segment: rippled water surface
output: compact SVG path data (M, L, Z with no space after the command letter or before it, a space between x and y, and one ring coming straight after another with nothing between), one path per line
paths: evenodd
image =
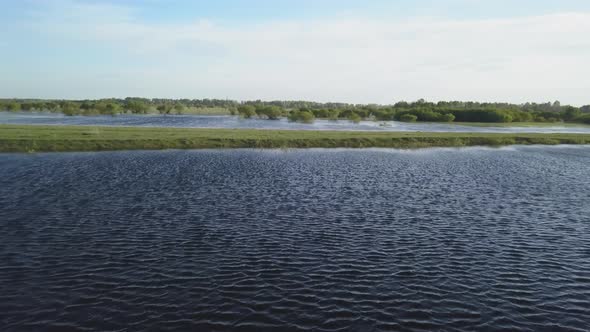
M5 124L67 125L124 126L153 127L209 128L273 129L280 130L336 130L359 131L396 131L417 132L421 131L434 132L462 132L531 133L590 133L590 126L566 126L558 124L547 126L535 126L520 127L516 126L502 127L483 127L441 123L409 123L390 121L362 121L356 124L346 120L333 121L318 119L312 124L307 124L290 122L286 119L277 120L245 119L235 116L170 115L130 115L108 116L66 116L62 114L50 113L22 113L0 112L0 123Z
M416 150L179 151L48 154L2 154L0 158L0 331L42 330L105 330L286 331L476 330L587 331L590 327L590 147L563 146Z

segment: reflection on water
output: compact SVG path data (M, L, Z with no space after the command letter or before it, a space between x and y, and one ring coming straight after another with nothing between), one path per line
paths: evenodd
M535 133L590 133L590 126L582 126L576 127L559 125L534 127L481 127L449 124L445 123L409 123L390 121L363 121L357 124L344 120L333 121L327 120L317 120L312 124L294 123L284 119L273 121L257 119L245 119L235 116L166 115L135 115L103 116L66 116L62 114L46 113L20 113L0 112L0 123L9 124L67 125L131 126L150 127L215 128L273 129L310 130L342 130L365 131L399 131L452 132L491 132L504 133L519 132L524 133L528 132Z
M109 330L280 331L483 330L588 330L590 315L590 147L528 147L403 150L305 150L145 151L104 153L0 154L0 331L44 330Z

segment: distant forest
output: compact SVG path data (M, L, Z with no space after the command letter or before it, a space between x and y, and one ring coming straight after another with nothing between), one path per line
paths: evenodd
M285 117L292 121L312 123L316 118L337 120L346 119L355 122L365 120L388 121L392 120L411 122L419 121L428 122L478 122L499 123L522 122L573 122L590 124L590 105L579 107L562 105L558 102L514 104L504 103L486 103L453 101L429 102L422 99L414 102L400 102L390 105L331 103L322 103L303 101L252 101L240 102L231 100L209 99L162 99L127 98L123 99L71 100L7 99L0 99L0 111L43 112L60 112L66 115L95 115L144 114L156 113L163 114L208 114L206 110L216 109L228 114L241 116L245 118L259 118L273 120Z

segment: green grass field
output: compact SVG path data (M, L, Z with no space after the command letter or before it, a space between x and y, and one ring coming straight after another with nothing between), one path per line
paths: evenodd
M474 146L497 146L519 144L590 144L590 134L532 134L455 133L405 132L373 132L325 131L259 130L229 129L190 129L168 128L58 126L0 125L0 152L91 151L155 149L248 148L324 148L347 147L352 148L375 147L398 148L449 147Z

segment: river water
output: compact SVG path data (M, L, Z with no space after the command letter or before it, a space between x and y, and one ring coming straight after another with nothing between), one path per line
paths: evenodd
M332 130L365 131L455 132L521 133L590 133L590 126L566 126L558 124L546 126L535 126L483 127L442 123L408 123L392 121L362 121L357 124L347 120L340 120L334 121L318 119L312 124L290 122L286 119L274 120L252 119L244 119L237 116L171 115L129 115L107 116L67 116L57 113L22 113L0 112L0 124L67 125L120 126L155 127L206 128L260 129L295 130Z
M0 155L0 331L45 330L98 330L291 331L476 330L587 331L590 327L590 147L584 146L527 147L400 150L374 149L153 151Z

